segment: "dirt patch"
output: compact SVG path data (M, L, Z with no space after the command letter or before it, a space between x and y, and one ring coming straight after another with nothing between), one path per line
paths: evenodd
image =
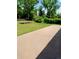
M20 22L20 24L28 24L32 22L30 22Z

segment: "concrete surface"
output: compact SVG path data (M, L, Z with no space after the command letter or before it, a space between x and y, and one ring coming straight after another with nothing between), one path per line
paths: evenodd
M48 44L43 50L37 57L36 59L61 59L61 31L60 29L57 33Z
M18 36L17 41L17 59L35 59L38 57L36 56L40 56L39 55L42 51L48 44L52 39L52 36L53 38L58 31L59 31L60 27L60 25L54 25L47 27L39 30L28 33L20 36Z

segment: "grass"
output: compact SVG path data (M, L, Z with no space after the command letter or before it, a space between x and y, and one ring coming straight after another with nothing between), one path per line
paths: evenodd
M43 28L51 25L51 24L39 23L33 22L35 21L29 21L32 23L22 24L19 23L28 22L26 21L17 21L17 36L30 32Z

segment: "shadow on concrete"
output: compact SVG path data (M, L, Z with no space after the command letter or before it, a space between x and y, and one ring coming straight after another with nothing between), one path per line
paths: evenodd
M36 59L61 59L61 28L52 39L44 49L39 55L39 57L38 55Z

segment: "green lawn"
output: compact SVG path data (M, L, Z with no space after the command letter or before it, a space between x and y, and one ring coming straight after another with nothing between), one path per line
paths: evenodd
M23 34L26 33L34 31L44 27L50 26L51 24L39 23L35 23L37 22L30 21L30 23L26 24L19 24L21 23L28 22L26 21L17 21L17 34L18 36Z

